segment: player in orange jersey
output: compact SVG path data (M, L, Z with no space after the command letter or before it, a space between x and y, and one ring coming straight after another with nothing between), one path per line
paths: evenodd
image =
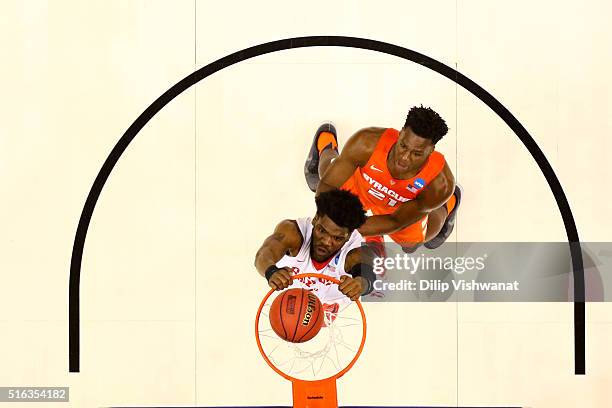
M432 108L411 107L402 130L372 127L361 129L348 140L346 145L339 154L336 131L332 124L326 122L317 131L304 168L309 189L318 193L336 188L346 189L357 195L366 209L373 213L358 231L364 236L388 235L408 252L412 252L422 244L431 249L437 248L446 240L453 230L457 211L461 200L461 189L456 185L454 177L442 154L435 150L435 145L449 131L445 121Z

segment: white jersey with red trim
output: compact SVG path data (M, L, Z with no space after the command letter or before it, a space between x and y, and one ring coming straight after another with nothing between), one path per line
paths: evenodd
M281 260L276 263L276 267L288 267L292 269L294 275L306 273L316 273L323 274L338 279L343 275L348 275L344 268L346 256L352 249L359 248L365 240L357 230L354 230L349 239L341 248L333 258L322 269L317 270L312 262L310 249L312 237L312 220L309 216L308 218L300 218L296 220L298 227L303 238L302 245L296 257L285 255ZM350 299L340 292L337 285L323 279L315 278L302 278L294 281L290 288L304 288L310 290L318 296L322 303L327 304L337 303L340 305L350 302Z

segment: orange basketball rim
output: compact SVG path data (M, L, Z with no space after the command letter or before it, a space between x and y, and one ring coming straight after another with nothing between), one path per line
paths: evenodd
M367 327L365 314L361 303L358 299L354 303L357 305L362 321L361 341L355 355L347 365L337 373L326 378L313 381L303 380L289 375L278 368L270 359L264 350L261 343L259 332L259 323L261 313L268 300L275 290L271 289L265 296L259 306L255 321L255 336L258 348L262 356L268 365L278 374L292 383L293 395L293 408L338 408L336 380L341 377L352 368L358 359L363 349L365 343ZM322 274L312 273L304 273L292 277L292 279L309 278L319 278L333 283L339 285L340 281L334 278Z

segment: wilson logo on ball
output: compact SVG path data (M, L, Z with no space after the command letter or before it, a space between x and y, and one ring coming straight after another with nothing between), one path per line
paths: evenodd
M308 300L306 313L303 320L302 321L302 325L306 327L309 323L316 305L317 300L315 296L311 294L308 294Z

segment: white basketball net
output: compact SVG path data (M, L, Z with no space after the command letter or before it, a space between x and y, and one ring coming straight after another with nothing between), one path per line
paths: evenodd
M333 376L349 365L357 353L362 340L363 330L363 322L358 306L346 298L336 300L339 304L336 312L330 306L324 306L324 324L318 334L312 339L303 343L292 343L279 338L271 327L269 319L269 311L274 298L283 292L275 292L267 301L262 310L259 321L258 330L262 347L271 362L280 370L292 377L307 381L314 381Z

